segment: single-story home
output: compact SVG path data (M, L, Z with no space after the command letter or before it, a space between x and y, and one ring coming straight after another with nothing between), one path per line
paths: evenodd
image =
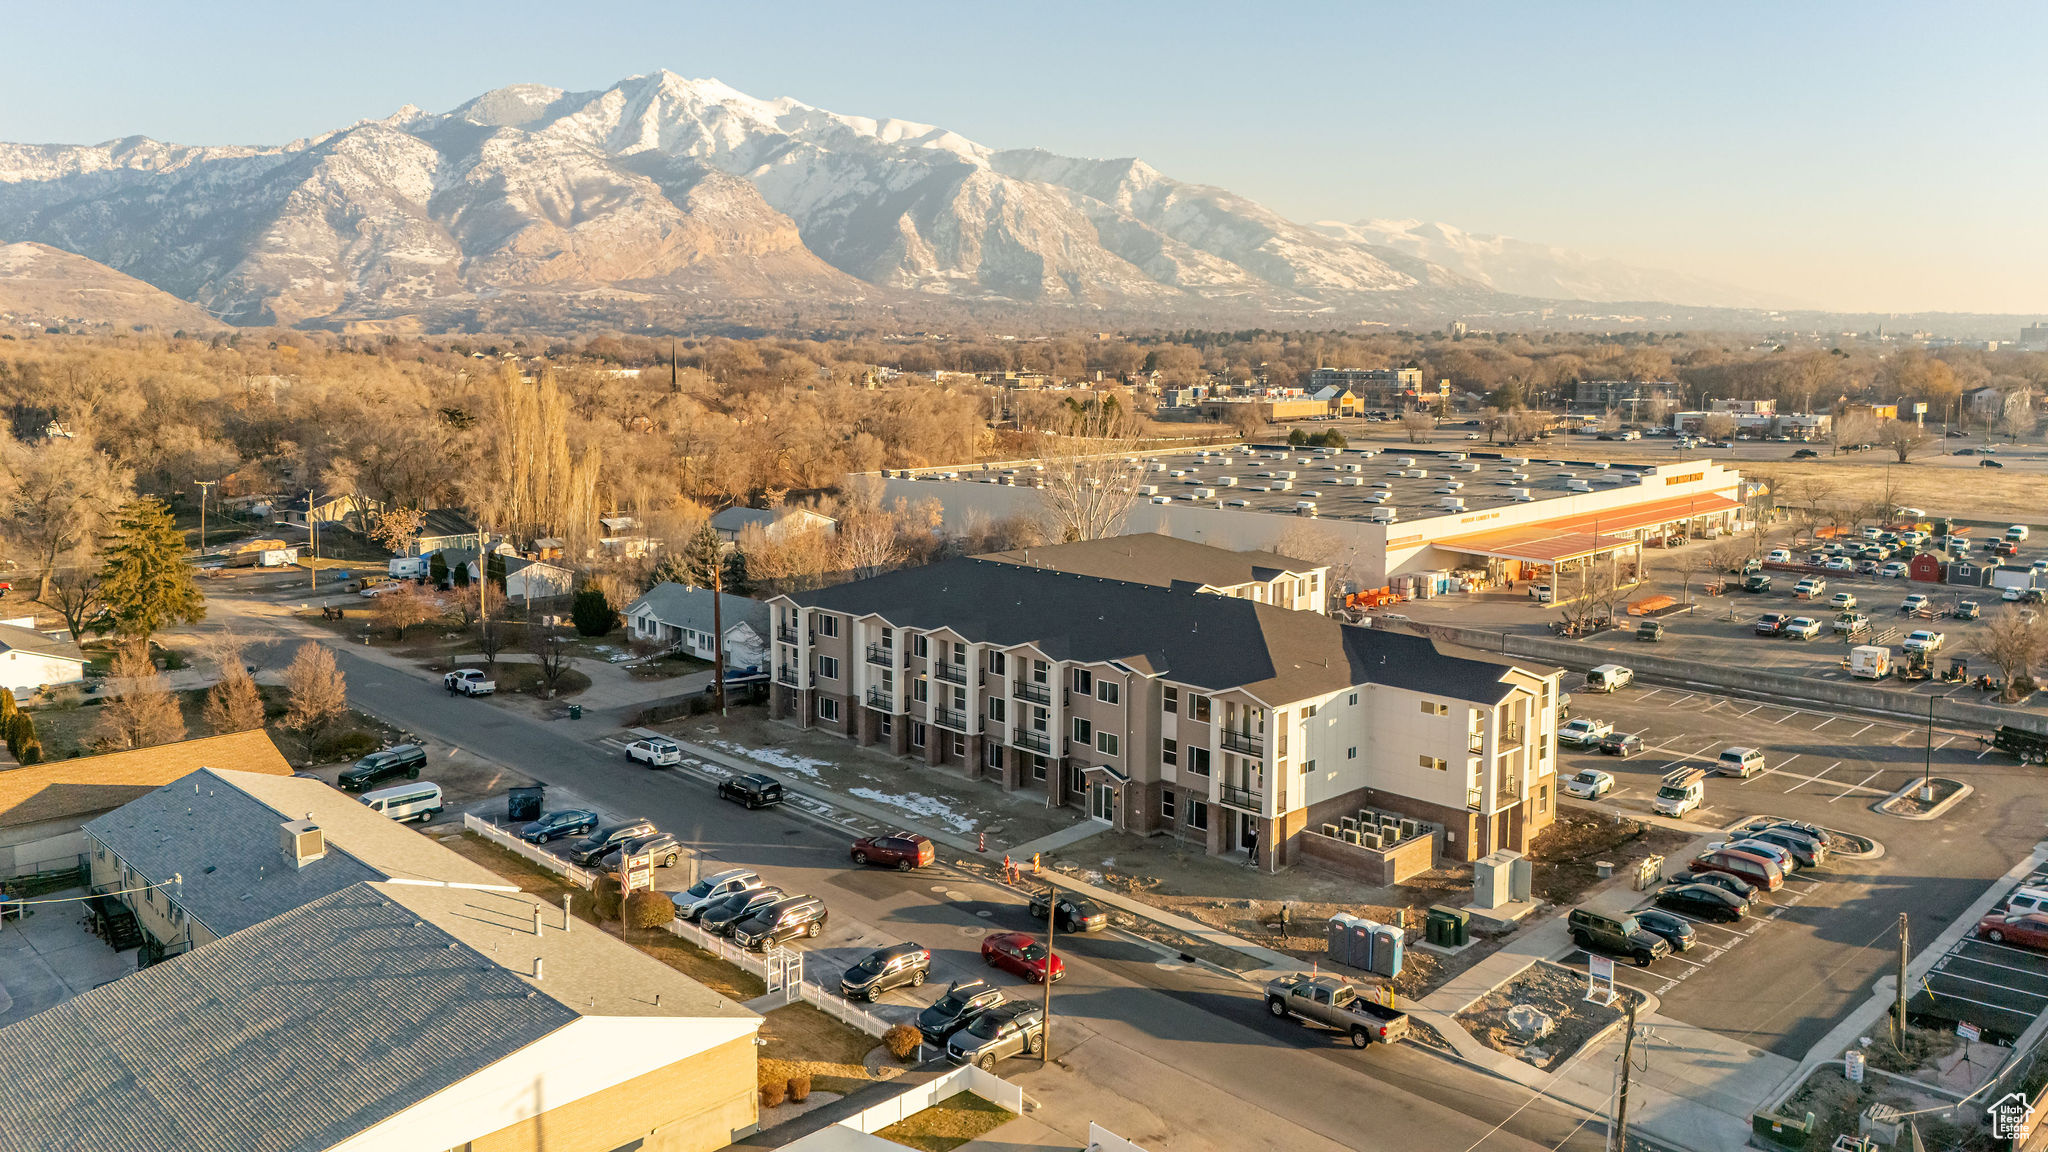
M0 878L69 866L86 849L81 827L88 821L203 767L288 777L293 769L265 731L256 730L187 740L148 748L47 762L0 772Z
M734 507L722 510L710 517L710 523L722 540L736 542L747 527L761 527L769 540L779 542L793 533L807 531L836 531L838 523L835 519L803 508L785 506L773 509Z
M633 639L662 646L677 645L689 655L709 661L716 655L713 640L717 625L713 618L714 593L709 589L666 581L653 587L632 603L625 612L627 631ZM724 593L719 608L724 628L725 664L730 671L757 672L766 667L770 625L770 610L764 602Z
M568 568L545 561L526 558L512 552L509 545L500 543L491 550L502 556L506 575L504 589L507 599L540 600L570 596L574 590L574 572ZM451 571L460 566L467 566L471 583L481 580L483 572L474 549L448 549L441 552L443 560Z
M381 502L370 499L358 493L341 493L321 496L310 502L308 496L301 496L284 505L284 518L286 522L304 528L317 524L339 523L361 525L366 517L382 512L386 506Z
M75 683L83 680L86 659L76 642L68 638L56 638L31 628L14 625L0 625L0 686L21 694L33 691L42 686Z
M421 556L448 549L466 549L472 552L480 549L482 539L481 530L473 520L460 510L444 508L426 511L422 517L420 533L412 545L410 554Z
M599 522L603 532L598 542L600 548L605 555L629 558L638 558L653 554L658 548L658 543L648 536L642 523L633 516L619 515L610 517L601 517Z

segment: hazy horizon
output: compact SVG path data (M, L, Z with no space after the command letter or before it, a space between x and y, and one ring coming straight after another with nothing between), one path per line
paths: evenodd
M585 91L658 69L721 80L760 99L786 96L839 113L931 122L993 147L1033 147L1086 156L1138 156L1168 175L1235 191L1299 221L1415 218L1663 269L1844 312L2048 313L2048 233L2039 205L2048 159L2031 138L2048 79L2039 65L2048 12L2018 5L1717 5L1709 12L1609 4L1436 8L1305 4L1263 14L1218 4L1044 5L1026 15L919 3L853 12L808 3L757 11L620 3L593 20L530 4L400 6L378 0L351 6L340 30L325 10L214 3L199 22L157 5L52 6L13 14L19 44L91 44L92 52L20 52L0 83L0 139L18 143L91 143L135 135L191 144L278 144L389 114L408 103L441 112L489 89L525 82Z

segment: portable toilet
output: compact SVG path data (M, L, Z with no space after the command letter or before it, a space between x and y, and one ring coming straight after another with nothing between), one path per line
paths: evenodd
M1370 970L1374 974L1390 978L1398 977L1403 967L1403 933L1401 929L1392 925L1374 924L1372 928L1372 948Z
M1364 956L1354 960L1352 955L1353 925L1360 922L1359 918L1347 913L1340 912L1330 917L1326 927L1327 949L1332 962L1357 967L1364 967Z
M1352 966L1369 971L1375 970L1375 957L1376 933L1384 926L1362 917L1353 917L1349 927L1351 938L1348 948Z

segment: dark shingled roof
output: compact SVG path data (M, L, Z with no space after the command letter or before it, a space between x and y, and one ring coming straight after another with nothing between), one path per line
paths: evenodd
M1241 688L1269 704L1277 705L1370 682L1476 702L1497 703L1510 691L1502 679L1512 665L1443 651L1427 638L1344 625L1326 616L1251 601L1058 572L977 558L962 558L794 595L798 604L856 616L876 615L899 627L922 630L949 629L973 642L1010 646L1033 643L1057 660L1120 661L1142 672L1213 691Z
M1256 581L1265 582L1290 573L1305 573L1326 565L1260 551L1235 551L1152 532L986 554L981 559L1168 588L1184 582L1191 588L1200 585L1229 587Z

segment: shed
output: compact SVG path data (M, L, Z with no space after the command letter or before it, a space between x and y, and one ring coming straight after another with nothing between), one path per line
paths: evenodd
M1912 558L1908 563L1908 576L1911 581L1943 583L1947 578L1947 567L1938 556L1931 553L1923 553Z
M1947 584L1973 587L1989 587L1991 582L1992 566L1965 560L1959 560L1948 565L1946 580Z
M2013 565L1999 565L1991 570L1990 586L2004 589L2008 588L2027 589L2035 586L2036 574L2032 567Z

